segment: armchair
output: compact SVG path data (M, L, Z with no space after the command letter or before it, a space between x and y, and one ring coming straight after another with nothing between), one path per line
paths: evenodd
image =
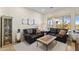
M68 33L64 30L60 30L58 34L57 33L57 38L55 40L65 43L67 42L68 35L65 33Z

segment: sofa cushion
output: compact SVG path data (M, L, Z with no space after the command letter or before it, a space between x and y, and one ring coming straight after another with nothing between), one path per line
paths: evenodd
M59 35L60 35L64 36L66 33L66 31L64 30L60 30Z
M26 33L28 33L26 28L25 30L24 28L23 32Z
M30 35L32 33L32 29L27 29L27 31Z
M55 28L50 28L50 32L53 33L57 34L57 29Z
M32 29L32 34L36 34L37 29L36 31L36 29Z

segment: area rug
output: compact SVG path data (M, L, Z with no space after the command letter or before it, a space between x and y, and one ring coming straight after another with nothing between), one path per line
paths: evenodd
M37 42L35 42L32 44L31 45L29 44L25 41L22 42L15 45L12 46L14 46L16 51L46 51L46 47L44 46L43 46L40 42L37 48ZM65 51L65 49L67 45L67 44L62 43L57 41L57 45L56 43L53 47L52 43L49 47L49 51Z

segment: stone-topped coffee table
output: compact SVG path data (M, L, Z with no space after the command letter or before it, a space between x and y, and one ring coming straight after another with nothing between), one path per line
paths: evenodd
M48 46L55 40L56 36L46 35L38 39L37 40L37 48L38 46L38 42L39 42L45 45L46 46L46 50L48 50Z

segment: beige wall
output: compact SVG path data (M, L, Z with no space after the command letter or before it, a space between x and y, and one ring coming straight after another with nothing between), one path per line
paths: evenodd
M0 8L0 16L5 15L5 16L9 16L13 17L13 22L12 23L13 31L12 29L13 34L12 32L13 36L12 37L14 43L15 41L17 29L21 29L22 32L22 29L34 28L38 28L36 27L40 26L39 29L40 29L43 22L42 23L43 17L43 15L37 12L31 10L27 8L22 8L24 7L20 8L22 7L9 7L11 8L7 7L3 7L5 8ZM31 19L35 19L35 21L37 25L26 25L22 24L22 19L27 19L27 18Z

